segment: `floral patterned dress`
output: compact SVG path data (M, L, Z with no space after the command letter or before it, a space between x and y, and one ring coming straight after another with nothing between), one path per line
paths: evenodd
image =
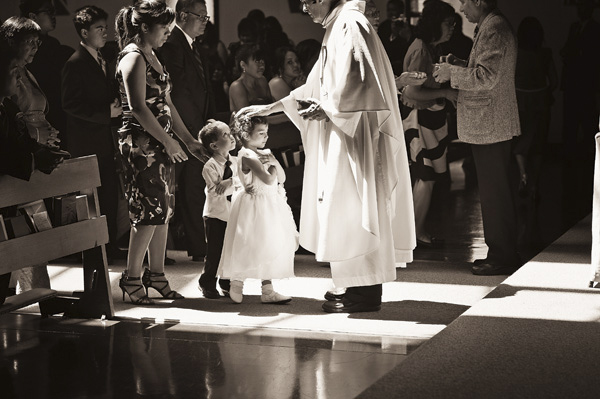
M124 176L129 209L129 214L132 225L159 225L168 223L173 214L175 203L175 168L168 156L163 145L142 127L133 115L129 106L121 73L117 70L117 79L119 83L123 112L123 125L119 130L119 150L126 166ZM171 89L171 81L163 65L164 74L160 73L151 67L143 52L134 44L129 44L119 55L119 60L130 52L136 52L142 55L146 63L146 104L165 131L172 136L172 122L170 109L166 101L166 95Z

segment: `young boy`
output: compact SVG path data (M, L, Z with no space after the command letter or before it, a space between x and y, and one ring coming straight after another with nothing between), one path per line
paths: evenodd
M231 134L228 124L210 119L200 132L198 138L210 156L203 169L202 175L206 183L205 193L206 197L203 212L207 250L205 261L204 271L199 279L199 288L207 299L217 299L221 297L216 288L217 279L216 274L221 257L225 232L231 209L231 197L236 187L240 186L237 176L237 158L228 153L235 148L235 139ZM230 280L219 279L219 284L225 296L229 295Z
M100 52L106 43L108 34L107 13L96 6L87 6L76 10L73 20L75 28L81 41L75 52L66 63L62 72L62 106L67 115L67 149L76 157L96 154L97 157L102 185L98 189L100 208L107 217L110 241L107 247L107 254L110 259L126 259L126 252L120 250L116 244L117 238L117 214L119 197L119 181L114 162L115 149L111 127L111 118L121 117L121 107L117 100L118 95L115 83Z

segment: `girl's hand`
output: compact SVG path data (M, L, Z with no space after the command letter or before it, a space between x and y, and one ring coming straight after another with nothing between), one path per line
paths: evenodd
M253 195L255 192L254 186L250 184L251 185L246 186L245 188L245 192L251 195Z
M220 195L224 194L227 189L232 186L233 182L232 178L221 181L219 184L217 184L215 188L215 192L219 195Z
M182 162L186 161L188 159L186 154L176 140L170 137L165 144L164 142L164 146L168 156L173 163Z

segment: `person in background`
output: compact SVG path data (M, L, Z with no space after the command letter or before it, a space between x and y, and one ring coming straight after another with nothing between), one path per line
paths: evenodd
M304 76L308 76L319 56L321 48L321 43L314 39L306 39L296 44L296 51L299 61L301 65Z
M179 0L176 6L176 23L167 41L157 52L171 77L172 83L171 98L188 131L197 134L208 119L214 117L216 112L209 71L208 59L203 53L199 39L204 33L209 18L205 0ZM187 152L188 161L175 164L178 190L178 199L174 219L171 226L182 225L185 236L185 245L188 255L196 262L201 262L206 254L206 246L202 210L205 199L204 189L205 185L202 175L203 163ZM181 147L186 150L184 143L179 139Z
M404 62L404 72L424 72L428 79L421 85L408 86L403 90L401 98L401 113L407 146L410 150L411 175L413 179L413 194L417 245L427 247L439 246L442 242L429 234L425 228L425 222L430 207L434 184L447 172L446 152L449 141L445 110L446 100L456 103L457 91L450 88L443 88L433 79L434 63L439 57L436 51L436 46L450 39L454 28L454 9L447 3L436 0L427 1L417 26L416 38L409 47Z
M109 233L109 242L106 247L108 259L126 259L126 251L121 251L117 245L117 214L120 191L115 162L115 154L116 150L111 128L111 119L121 116L121 107L113 81L114 77L108 74L108 66L100 51L104 46L108 37L107 12L95 6L86 6L75 11L73 20L76 31L81 41L75 52L65 64L62 73L62 83L61 88L63 108L67 115L67 140L69 152L76 157L90 155L97 155L101 181L101 185L98 189L98 196L101 212L106 215Z
M214 24L208 20L205 31L201 41L205 54L207 55L209 74L211 81L211 85L214 98L216 112L222 115L229 112L229 103L228 99L229 83L226 65L228 56L226 47L223 42L219 39L217 30Z
M412 251L415 246L414 217L407 157L393 71L380 39L363 14L365 3L361 1L327 0L303 1L303 10L310 15L311 19L326 28L320 55L305 84L283 99L269 105L248 107L237 114L264 115L284 111L300 130L306 155L300 227L300 245L315 254L318 261L330 262L333 282L336 287L348 287L340 300L329 300L321 306L325 312L346 313L379 311L381 307L383 283L395 280L397 263L412 262Z
M475 260L471 270L474 275L500 275L513 273L521 264L517 246L517 223L509 175L512 157L511 145L513 137L521 135L514 80L517 54L516 37L508 21L498 10L496 0L461 0L461 10L469 22L477 24L475 42L467 62L448 54L433 75L438 83L450 82L452 88L458 89L458 136L461 141L471 144L479 189L485 241L488 247L487 258Z
M29 180L35 169L44 173L49 174L61 164L65 158L70 157L67 152L39 143L29 135L27 128L19 122L16 116L20 111L10 98L17 93L17 70L18 54L9 46L2 42L0 46L0 175L7 175L24 180ZM11 273L0 274L0 306L4 303L7 296Z
M404 57L408 48L413 38L412 28L405 14L405 6L403 1L399 0L389 0L387 3L387 19L380 23L378 30L378 34L383 44L391 63L396 76L401 74L404 61Z
M269 82L269 87L274 100L278 100L288 95L294 89L305 83L306 77L303 73L298 57L294 49L289 46L279 47L275 52L274 76Z
M173 135L177 134L191 153L198 157L202 156L200 143L192 137L178 113L170 97L171 81L166 69L160 62L154 51L165 43L170 33L170 25L175 18L175 12L159 0L140 0L133 6L123 7L116 17L115 25L121 50L117 70L123 112L123 126L119 131L119 150L128 166L125 175L131 225L127 266L118 283L124 295L128 295L132 303L145 305L154 303L148 296L148 289L153 288L164 298L179 299L183 296L172 289L164 273L164 264L169 221L174 213L175 163L187 161L187 155ZM145 270L142 280L142 265L145 253L148 252L149 269Z
M534 17L526 17L520 23L517 31L518 45L517 63L515 75L515 81L521 131L521 135L516 139L514 151L519 169L519 195L526 196L529 190L536 190L537 182L541 168L543 151L548 135L550 119L550 110L553 103L553 93L558 85L557 71L553 61L551 49L543 46L544 42L544 30L539 20Z
M20 16L32 19L41 27L39 38L41 42L35 58L28 67L29 71L34 75L41 89L45 93L49 106L47 119L53 127L57 129L60 134L62 148L68 148L66 137L66 115L63 110L61 99L61 72L64 65L74 51L71 47L62 44L48 33L56 29L56 11L51 0L20 0Z
M19 111L16 116L21 124L25 125L30 136L41 144L58 148L58 132L46 119L46 114L48 110L48 102L45 95L34 76L30 73L26 66L32 62L39 48L40 42L39 38L40 28L35 22L28 18L22 17L10 17L0 27L0 39L4 45L16 52L16 63L17 85L16 90L11 99L16 105ZM18 293L35 288L51 288L46 263L20 269L16 274L18 285Z
M268 104L272 102L272 95L270 91L268 83L264 75L265 69L265 61L264 54L258 45L246 44L239 48L236 57L236 66L241 72L238 79L231 84L229 92L230 111L234 113L249 105L264 104Z
M255 20L246 17L239 21L237 28L238 36L239 41L230 43L227 49L229 53L226 68L227 66L228 75L230 79L230 83L238 78L239 78L241 72L237 61L238 51L245 45L255 45L260 43L260 38L262 27L262 25L258 25Z

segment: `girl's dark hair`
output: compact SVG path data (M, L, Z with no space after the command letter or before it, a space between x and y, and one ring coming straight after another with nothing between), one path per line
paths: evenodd
M131 43L139 41L142 24L146 24L150 28L156 25L169 25L175 18L175 13L164 1L156 0L139 0L132 6L123 7L118 13L115 19L115 29L117 33L117 40L121 50Z
M254 130L257 125L268 125L267 117L259 116L249 117L245 115L241 115L240 117L234 118L230 125L230 128L232 133L239 143L243 145L248 142L250 136Z
M238 50L235 57L236 63L236 69L241 69L240 64L242 60L247 64L250 60L263 61L265 60L265 56L262 50L259 45L253 44L243 44Z
M227 124L221 121L218 121L210 118L200 131L198 135L198 139L202 145L206 155L209 157L213 155L213 150L209 145L219 140L220 133L224 127L227 128Z
M0 39L6 43L10 48L16 49L27 36L32 35L40 35L41 29L38 24L29 18L13 16L7 19L0 27Z
M77 10L73 19L73 22L77 33L81 38L82 36L80 31L84 29L89 30L91 25L101 20L108 20L108 15L105 11L98 7L91 5L93 6L85 6Z
M519 47L528 50L536 50L542 47L544 40L544 30L539 20L531 15L523 19L519 25L517 33Z
M454 19L455 10L452 6L445 2L440 0L429 0L424 3L424 7L416 29L416 37L422 40L427 44L440 39L442 34L441 26L443 21L448 18Z
M283 74L285 63L285 58L288 52L292 52L297 55L296 51L293 47L289 46L284 46L276 49L275 52L274 62L272 74L275 75L279 74Z

